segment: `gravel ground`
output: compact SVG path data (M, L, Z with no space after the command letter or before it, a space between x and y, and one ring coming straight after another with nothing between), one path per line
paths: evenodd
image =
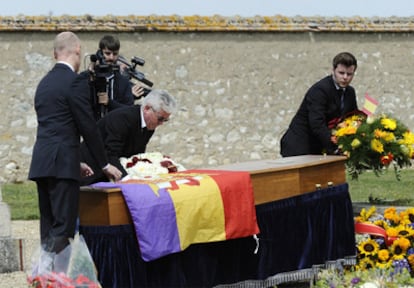
M12 237L16 239L23 239L23 253L24 257L23 266L24 270L30 269L30 259L33 253L34 249L39 248L39 220L33 221L12 221ZM19 272L5 273L0 273L0 288L23 288L27 287L26 276L26 272L18 271Z

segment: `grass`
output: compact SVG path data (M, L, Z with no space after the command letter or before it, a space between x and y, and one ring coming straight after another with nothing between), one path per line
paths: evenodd
M29 181L27 182L15 184L11 183L3 184L1 188L2 196L4 202L8 204L11 211L11 220L28 220L39 219L38 202L36 187L35 183Z
M397 182L393 169L387 170L386 172L378 178L374 173L366 172L361 175L358 180L351 180L348 176L349 191L353 202L366 202L370 199L372 204L407 205L414 205L414 169L403 169L401 172L401 180ZM25 182L18 184L2 184L2 190L3 201L8 204L11 210L11 216L12 220L24 220L39 219L39 216L36 187L33 182Z
M365 202L369 201L373 204L379 204L400 205L405 206L414 205L414 169L401 169L401 180L397 182L394 170L390 168L389 170L385 170L383 174L379 177L371 172L366 172L359 176L358 180L352 180L348 177L347 181L349 185L349 189L352 201L355 202Z

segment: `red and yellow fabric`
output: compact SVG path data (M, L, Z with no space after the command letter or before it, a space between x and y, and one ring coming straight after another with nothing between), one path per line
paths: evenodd
M253 191L249 172L205 170L188 170L181 172L162 175L156 180L142 181L131 180L126 184L99 183L95 186L120 187L132 217L137 235L142 258L147 262L169 254L182 251L192 244L220 241L254 235L260 233L257 225Z
M371 223L356 222L355 225L355 233L360 234L367 234L383 238L387 246L390 246L397 238L398 237L394 237L388 236L385 229L381 227Z
M365 96L365 100L364 105L362 111L368 116L370 116L374 114L376 110L378 105L378 101L373 98L366 93Z

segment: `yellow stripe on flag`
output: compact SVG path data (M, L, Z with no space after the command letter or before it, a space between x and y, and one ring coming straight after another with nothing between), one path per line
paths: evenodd
M375 113L376 110L378 106L378 101L371 97L366 93L365 96L365 101L363 109L363 112L369 116Z
M199 185L179 185L179 189L175 190L169 190L170 195L174 204L176 215L177 226L182 250L183 250L193 243L200 243L226 240L225 227L225 221L223 203L220 190L215 181L209 176L203 175Z

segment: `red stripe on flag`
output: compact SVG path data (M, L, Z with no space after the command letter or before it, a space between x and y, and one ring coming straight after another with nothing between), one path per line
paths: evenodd
M370 102L376 105L378 105L378 101L370 96L369 97L368 93L365 94L365 99Z
M249 172L213 170L189 170L192 172L207 174L214 179L220 190L223 202L225 221L226 239L230 239L244 237L259 233L259 229L257 223L253 189Z
M362 110L365 114L369 116L375 113L375 111L378 105L378 101L368 95L368 93L365 93L365 101L364 106Z

